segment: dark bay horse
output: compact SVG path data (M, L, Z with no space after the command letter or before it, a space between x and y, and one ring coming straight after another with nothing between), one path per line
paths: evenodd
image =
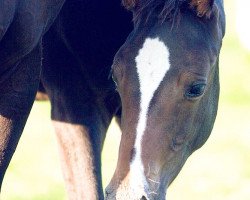
M41 2L36 0L24 0L20 1L0 0L0 148L0 177L2 181L7 167L14 152L33 102L40 77L52 104L51 116L57 135L65 181L70 199L104 199L101 178L101 152L106 132L112 118L116 116L121 126L122 134L116 171L106 191L106 199L130 200L149 199L165 199L166 189L177 175L191 153L203 145L209 136L216 116L219 92L218 62L221 45L225 29L225 20L222 0L123 0L123 4L130 12L121 7L119 0L94 0L87 2L80 0L46 0Z

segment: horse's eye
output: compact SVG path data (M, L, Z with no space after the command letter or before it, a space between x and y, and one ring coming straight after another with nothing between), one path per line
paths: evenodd
M200 84L194 84L190 86L187 90L185 94L185 96L189 98L193 98L201 96L204 92L206 87L206 84L202 83L198 83Z

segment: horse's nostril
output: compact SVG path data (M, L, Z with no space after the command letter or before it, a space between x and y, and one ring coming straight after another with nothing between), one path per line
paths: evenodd
M149 200L144 196L142 196L141 200Z
M105 190L105 193L106 197L110 195L113 191L112 187L111 186L107 186Z
M107 196L112 192L110 190L105 189L105 195Z

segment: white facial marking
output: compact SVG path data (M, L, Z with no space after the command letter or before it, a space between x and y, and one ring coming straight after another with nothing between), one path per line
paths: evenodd
M135 143L134 147L136 151L135 156L130 166L131 177L134 177L130 181L131 186L143 187L147 185L144 173L144 169L141 158L141 144L143 135L146 128L147 119L147 115L150 103L152 99L155 92L159 86L166 74L170 67L169 58L169 53L168 49L164 43L158 38L147 38L144 43L142 48L139 51L139 55L135 58L140 87L140 110Z

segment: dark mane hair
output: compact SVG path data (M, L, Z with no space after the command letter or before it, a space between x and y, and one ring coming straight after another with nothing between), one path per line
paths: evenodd
M123 0L123 3L124 7L130 10L134 10L135 12L134 21L137 21L140 15L145 12L148 13L148 17L152 12L156 10L158 10L159 14L159 16L157 16L163 20L167 19L167 18L173 21L175 21L180 12L180 8L182 7L185 2L186 5L187 1L188 0Z
M210 18L212 11L214 0L122 0L122 2L125 8L135 11L134 20L136 22L139 18L144 12L147 13L147 16L151 15L153 11L158 10L158 17L163 20L167 19L171 20L174 23L179 19L180 15L182 9L190 9L196 12L197 16L201 17L205 16L206 18Z

